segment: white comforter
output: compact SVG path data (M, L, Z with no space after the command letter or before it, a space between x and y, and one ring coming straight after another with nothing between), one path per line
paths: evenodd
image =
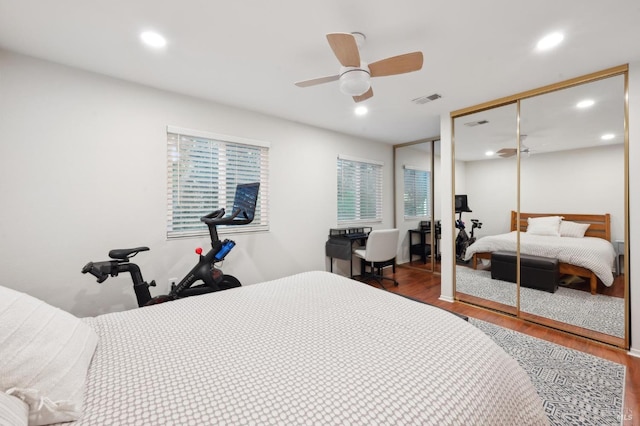
M548 424L539 398L523 368L481 331L450 313L326 272L310 272L268 282L129 311L109 314L86 320L101 338L88 374L84 416L77 425L96 425L320 424L412 425L436 424L477 425Z
M610 242L600 238L588 237L578 238L531 235L523 231L520 235L520 251L524 254L553 258L557 258L561 262L583 267L592 270L601 281L607 286L611 286L614 280L612 269L616 256L614 248ZM468 247L465 256L465 260L471 259L474 253L501 251L516 251L516 230L511 233L482 237Z

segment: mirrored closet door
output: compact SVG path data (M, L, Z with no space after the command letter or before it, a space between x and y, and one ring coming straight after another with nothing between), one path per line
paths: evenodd
M516 102L455 118L454 124L455 194L455 213L456 239L454 244L456 253L456 295L459 300L513 314L517 314L517 289L515 281L515 263L513 282L498 282L492 279L492 272L489 267L491 255L490 247L482 250L483 236L504 236L512 239L515 248L515 234L510 234L510 224L511 212L517 209L517 107Z
M622 66L526 92L453 113L454 179L456 196L465 195L470 213L462 212L462 220L468 235L476 218L480 223L462 257L460 245L456 243L455 296L457 300L499 310L526 320L628 349L628 268L623 260L627 257L628 203L627 66Z
M432 140L428 139L394 146L395 164L395 198L396 202L395 225L400 231L401 246L400 251L400 262L407 266L435 273L440 273L440 247L439 243L441 229L440 224L439 207L440 194L435 183L440 179L439 140Z
M539 222L555 216L559 218L558 238L554 233L557 229L545 226L533 227L528 221L520 240L521 268L520 310L523 318L614 344L625 338L625 284L616 251L620 252L625 240L625 78L622 74L520 100L521 131L520 162L520 214L523 227L529 214L543 215ZM558 259L558 280L530 277L532 270L524 257L528 252Z

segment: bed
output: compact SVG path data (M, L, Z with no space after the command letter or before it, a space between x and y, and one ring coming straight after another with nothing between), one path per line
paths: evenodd
M75 354L85 372L80 400L73 411L73 398L46 394L61 390L59 381L55 387L30 382L27 387L40 387L38 400L14 383L9 393L5 377L0 382L7 396L23 403L33 420L51 421L32 411L41 408L52 410L50 403L62 398L61 406L78 419L73 425L246 424L548 424L541 402L530 380L518 363L474 326L449 312L327 272L315 271L276 280L133 310L83 319L71 318L75 326L57 327L56 333L69 331L73 345L91 356ZM7 318L7 309L15 316L30 309L12 306L30 296L15 297L14 290L0 291L0 319ZM47 358L56 351L49 347L31 360L15 360L18 364L31 363L30 371L40 364L53 365ZM16 334L0 322L0 342ZM71 345L62 337L57 338L63 350ZM8 369L16 367L0 361L0 368Z
M520 253L559 259L560 274L574 275L585 278L589 283L591 294L596 294L598 279L606 286L611 286L614 281L612 270L616 255L615 250L611 242L610 215L576 214L520 213L519 222L517 212L511 211L511 233L482 237L467 248L464 259L472 261L472 265L475 270L480 259L490 259L493 251L516 251L517 230L520 230ZM562 217L564 221L588 225L583 238L542 235L531 235L526 232L529 218L545 218L548 217Z

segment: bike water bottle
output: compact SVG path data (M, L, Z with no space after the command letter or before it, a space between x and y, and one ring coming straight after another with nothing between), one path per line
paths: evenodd
M235 245L235 242L231 240L225 240L222 246L218 252L215 256L215 259L219 261L223 260L224 258Z

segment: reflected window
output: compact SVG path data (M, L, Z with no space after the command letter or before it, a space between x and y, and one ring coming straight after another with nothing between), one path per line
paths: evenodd
M404 166L404 215L405 219L420 218L431 216L430 195L430 172L428 171L415 168L408 166Z

